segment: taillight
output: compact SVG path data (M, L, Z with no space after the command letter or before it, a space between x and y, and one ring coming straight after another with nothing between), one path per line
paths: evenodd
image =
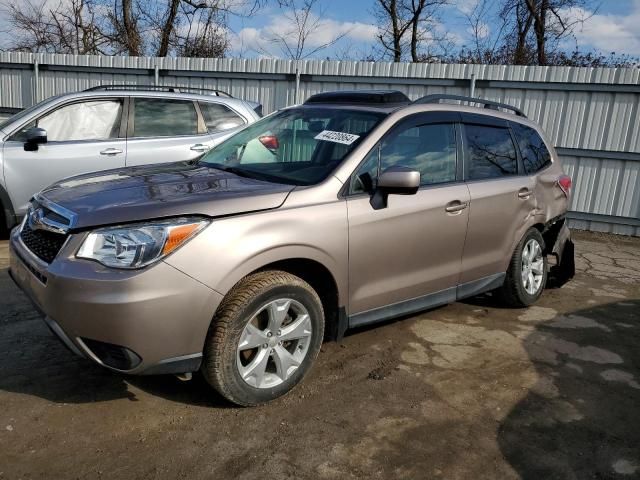
M558 179L557 183L567 198L570 196L571 189L572 185L572 180L570 179L572 178L567 175L561 175Z
M273 135L265 135L259 137L259 141L268 149L274 151L272 150L277 150L279 147L279 142L277 137Z

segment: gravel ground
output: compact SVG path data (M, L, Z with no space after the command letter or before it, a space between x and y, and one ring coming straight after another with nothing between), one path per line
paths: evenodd
M0 479L112 478L216 478L231 479L276 478L341 479L350 478L541 479L640 478L640 239L576 232L577 277L561 289L547 290L536 306L521 310L502 309L487 295L386 324L350 333L341 343L326 343L311 376L290 395L261 408L239 409L224 402L199 379L184 383L173 377L127 377L110 373L69 353L50 333L22 293L12 283L7 274L7 242L0 244Z

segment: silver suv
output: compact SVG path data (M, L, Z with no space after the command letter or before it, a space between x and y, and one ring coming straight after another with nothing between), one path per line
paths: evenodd
M491 291L510 305L523 308L540 298L549 274L558 283L573 276L573 249L565 219L571 183L539 128L511 106L462 97L430 96L413 102L397 91L324 93L313 96L303 105L284 109L245 128L196 161L121 169L71 178L47 188L32 200L28 217L11 235L11 275L44 314L46 322L72 351L112 370L137 374L175 373L184 375L198 370L224 397L240 405L257 405L287 393L307 374L325 337L340 338L348 328L375 323ZM451 100L485 108L442 103Z
M235 99L223 91L177 87L111 85L91 88L82 92L52 97L7 119L0 123L0 229L5 224L10 228L25 214L31 197L45 187L63 178L88 172L145 164L195 159L241 127L254 122L261 116L261 104Z

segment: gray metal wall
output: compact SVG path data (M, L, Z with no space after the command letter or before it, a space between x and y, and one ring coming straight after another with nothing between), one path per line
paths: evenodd
M640 69L595 69L589 68L458 65L356 62L308 60L299 62L269 59L209 59L109 57L14 53L0 53L0 114L22 108L53 95L107 83L191 86L222 89L238 97L262 102L265 113L302 101L311 94L329 90L369 88L392 88L404 91L411 99L434 93L470 94L473 82L476 96L508 103L521 108L528 116L542 125L557 146L567 172L575 180L571 211L572 227L640 236Z

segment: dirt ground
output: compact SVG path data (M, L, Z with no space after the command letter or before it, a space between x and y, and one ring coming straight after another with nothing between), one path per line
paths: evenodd
M115 375L71 354L49 332L33 308L7 276L7 242L0 242L0 479L58 478L315 479L371 478L376 479L579 479L640 478L640 239L575 232L578 276L561 289L547 290L536 306L522 310L501 309L488 295L387 324L350 333L341 343L326 343L311 376L289 396L261 408L238 409L224 402L199 379L184 383L171 376L134 378Z

